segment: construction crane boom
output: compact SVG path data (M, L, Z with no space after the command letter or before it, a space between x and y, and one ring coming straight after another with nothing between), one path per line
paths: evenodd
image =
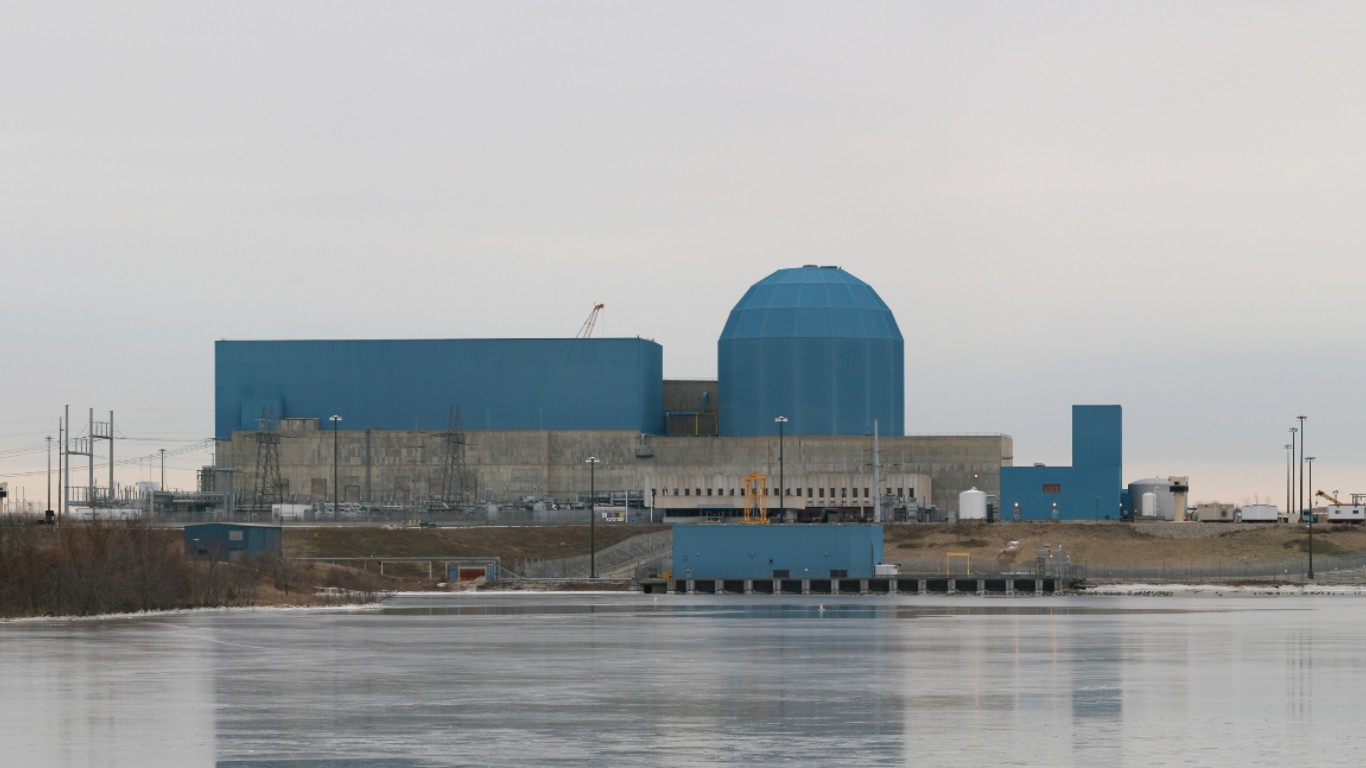
M601 303L596 303L592 309L588 317L580 329L575 338L590 338L600 312L605 306Z
M1323 498L1338 506L1347 506L1335 497L1321 490L1318 490L1315 495Z

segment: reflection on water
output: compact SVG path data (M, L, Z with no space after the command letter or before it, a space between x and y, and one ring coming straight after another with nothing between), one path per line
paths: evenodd
M0 766L402 766L799 765L1342 765L1359 763L1366 737L1357 735L1358 693L1366 682L1366 612L1353 598L1067 598L507 595L404 599L377 611L210 613L112 621L0 624Z

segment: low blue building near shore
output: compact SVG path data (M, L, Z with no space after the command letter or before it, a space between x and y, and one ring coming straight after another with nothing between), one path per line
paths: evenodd
M785 579L872 578L883 557L883 528L879 525L699 525L676 526L673 530L673 577L679 579Z
M186 556L199 559L234 560L269 554L282 556L282 527L268 525L218 522L189 525L184 528L184 543Z

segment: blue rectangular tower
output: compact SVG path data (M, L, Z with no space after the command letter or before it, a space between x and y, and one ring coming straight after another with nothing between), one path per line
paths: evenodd
M1072 405L1072 467L1109 467L1118 468L1122 466L1122 410L1120 405Z

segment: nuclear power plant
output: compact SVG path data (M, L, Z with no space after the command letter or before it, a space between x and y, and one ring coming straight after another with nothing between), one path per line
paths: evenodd
M268 510L413 508L463 510L522 504L548 511L583 504L590 495L627 518L679 522L739 519L748 500L759 494L771 519L795 522L947 519L962 492L976 488L997 505L1002 467L1012 465L1012 439L1006 435L905 435L905 342L893 313L872 287L839 267L809 265L779 270L752 285L737 301L717 342L717 379L664 380L661 345L637 338L491 339L394 340L225 340L215 344L216 471L205 483L221 495L230 486L239 506L259 514Z

